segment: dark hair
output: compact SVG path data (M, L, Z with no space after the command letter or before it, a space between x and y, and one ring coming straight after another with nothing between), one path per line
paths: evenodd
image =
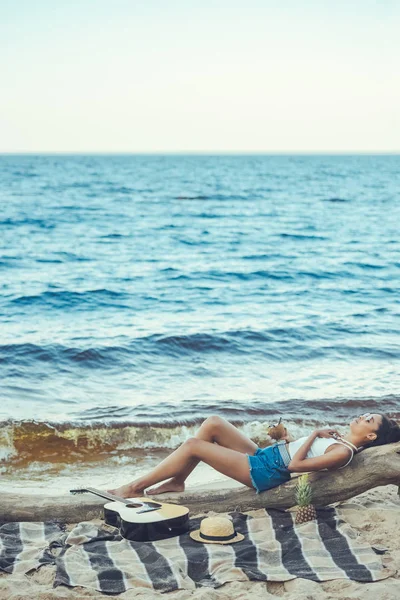
M368 443L364 444L364 448L372 447L400 441L400 428L396 421L382 414L382 422L376 432L377 436L376 439Z

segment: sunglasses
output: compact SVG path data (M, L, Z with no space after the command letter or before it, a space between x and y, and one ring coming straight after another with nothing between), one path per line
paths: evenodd
M373 415L370 413L366 413L360 416L367 422L369 422L373 419Z

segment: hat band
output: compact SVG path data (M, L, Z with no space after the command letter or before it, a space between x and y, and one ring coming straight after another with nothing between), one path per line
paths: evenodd
M235 531L231 534L223 536L216 536L204 534L200 531L199 533L199 537L206 540L215 541L226 541L232 539L237 535L236 531Z

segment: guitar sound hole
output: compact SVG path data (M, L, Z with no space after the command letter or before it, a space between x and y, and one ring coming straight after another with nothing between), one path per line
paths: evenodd
M133 503L126 504L126 507L129 508L137 508L142 507L142 504L134 503Z

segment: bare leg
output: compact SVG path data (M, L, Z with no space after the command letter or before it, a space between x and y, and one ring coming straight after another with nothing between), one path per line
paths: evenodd
M256 444L241 432L233 425L224 419L218 416L212 416L205 420L199 429L195 437L202 440L212 442L224 447L246 454L254 454L257 448ZM146 493L150 495L163 493L173 491L180 492L185 490L185 481L201 460L193 458L179 474L171 479L154 488L149 489Z
M176 458L181 456L181 449L186 445L184 444L176 450L147 476L115 490L109 490L115 494L124 497L135 495L142 493L145 488L158 482L163 481L169 477L172 478L161 485L151 489L148 493L153 494L157 494L172 491L184 491L184 481L201 460L207 461L200 457L192 455L185 454L186 462L180 462L180 469L175 472L172 476L167 474L171 464L175 465ZM207 442L215 447L218 445L241 454L244 458L246 462L246 467L248 472L248 466L246 454L252 454L257 450L257 445L248 438L230 423L219 417L216 416L207 418L193 439ZM150 477L152 479L156 476L156 480L148 483ZM215 467L218 470L223 471Z
M252 488L248 460L246 454L220 446L211 442L204 441L197 438L190 438L160 464L148 474L125 486L110 492L123 497L133 497L143 493L146 488L166 479L175 477L181 473L193 459L200 460L208 464L218 471Z

